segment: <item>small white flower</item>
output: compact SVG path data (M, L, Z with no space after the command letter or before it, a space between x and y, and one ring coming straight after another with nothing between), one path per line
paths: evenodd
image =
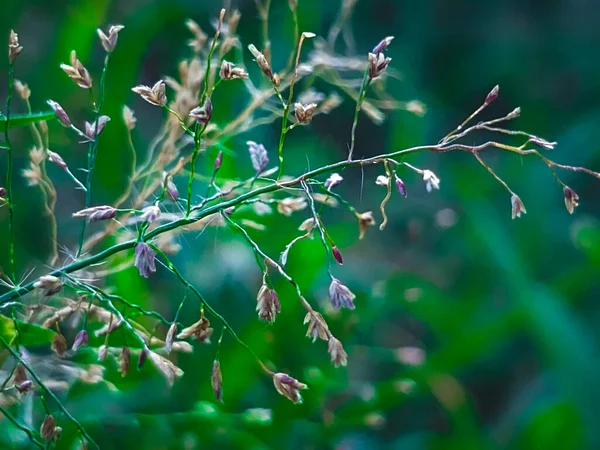
M425 183L427 192L430 192L434 189L439 190L439 186L440 182L439 178L431 171L429 170L424 170L423 173L423 179Z
M384 175L379 175L376 180L376 184L382 186L388 186L389 182L389 178L388 177Z

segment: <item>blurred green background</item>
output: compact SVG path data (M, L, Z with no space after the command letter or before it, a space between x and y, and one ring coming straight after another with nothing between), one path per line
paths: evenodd
M220 352L224 383L224 405L214 402L209 379L216 346L196 345L194 353L175 357L186 375L170 390L149 366L122 381L113 366L106 374L120 392L76 383L64 398L67 409L85 425L103 449L287 448L292 449L600 449L600 429L596 423L600 402L600 305L600 233L599 180L567 172L560 177L581 196L581 205L571 217L563 206L562 191L542 162L490 149L483 156L522 198L529 214L512 222L509 195L469 154L419 154L406 161L434 171L441 180L441 191L427 194L419 177L406 171L407 199L394 194L388 208L390 223L383 233L373 227L360 242L355 219L341 208L326 211L324 218L346 262L334 271L357 295L356 310L333 313L326 308L328 281L323 250L318 240L302 242L291 251L288 268L313 303L323 309L332 332L343 342L350 358L347 368L334 369L329 363L325 343L306 340L302 310L289 286L277 279L283 311L272 327L259 322L253 308L262 277L246 244L224 227L185 235L174 261L261 358L310 385L299 407L278 395L254 361L226 335ZM356 154L364 157L416 145L435 143L473 111L496 83L501 86L500 98L481 117L494 118L521 106L522 116L511 125L559 143L552 155L558 162L600 169L600 79L598 3L589 1L544 0L430 1L361 0L352 19L355 54L364 55L384 36L396 36L387 53L400 77L386 79L385 88L399 101L420 100L428 106L424 118L402 110L391 113L380 127L360 116ZM31 85L34 110L46 109L45 99L59 100L75 121L90 120L87 94L72 83L58 67L73 48L95 77L101 70L103 54L95 29L117 23L124 24L108 75L106 113L113 118L101 135L93 203L110 203L122 193L132 163L119 113L124 103L134 107L139 121L133 136L139 149L145 149L162 117L160 111L134 97L130 87L176 73L177 61L189 55L185 18L193 18L208 33L222 4L216 1L156 0L83 0L77 1L7 0L0 10L0 36L15 28L25 49L17 63L16 76ZM355 104L346 96L341 107L289 135L286 153L292 173L345 158ZM43 272L49 237L39 213L42 201L37 188L28 188L20 176L15 182L19 273L36 266ZM172 318L185 291L172 274L161 268L147 283L131 268L105 281L123 296ZM346 170L340 192L360 211L377 210L385 190L373 183L381 168ZM245 140L264 142L274 162L279 121L230 141L223 168L228 176L250 176ZM82 197L54 166L49 171L58 188L59 244L74 249L79 228L69 215L82 207ZM273 258L297 235L296 226L308 216L306 210L289 218L276 215L261 219L269 231L249 231ZM293 43L292 21L287 1L273 0L270 22L274 67L284 65ZM298 0L300 30L325 35L340 9L338 1ZM55 121L50 126L50 147L75 167L85 166L85 149ZM260 21L253 1L231 0L243 14L238 31L243 44L260 43ZM225 124L238 95L224 90L214 98L216 123ZM28 448L27 440L2 420L0 424L0 448ZM13 133L19 170L25 166L31 137L24 131ZM76 448L74 427L61 418L64 434L57 448ZM197 306L189 302L182 319L192 324L197 318ZM200 166L208 174L217 149L209 149ZM6 61L2 57L0 98L6 98ZM1 236L6 236L7 210L0 209ZM249 54L243 56L255 82L259 80ZM7 241L0 238L1 262L6 263ZM483 142L484 135L466 143Z

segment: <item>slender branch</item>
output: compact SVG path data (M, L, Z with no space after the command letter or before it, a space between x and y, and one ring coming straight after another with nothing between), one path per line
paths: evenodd
M356 106L355 111L351 133L351 144L350 146L348 160L351 162L355 146L355 137L358 120L361 108L363 103L365 99L367 90L371 82L371 78L369 76L369 71L368 66L365 72L360 91Z
M8 77L8 90L6 104L6 116L4 132L6 144L7 156L6 188L7 194L7 199L9 218L9 256L10 272L14 283L17 279L16 274L15 247L14 230L14 200L12 188L13 156L13 150L9 134L10 118L10 109L14 88L14 69L13 62L9 60Z

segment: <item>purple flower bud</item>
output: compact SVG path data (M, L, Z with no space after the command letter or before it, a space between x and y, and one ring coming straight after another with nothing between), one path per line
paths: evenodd
M110 206L106 205L94 207L84 209L77 212L73 214L73 217L80 218L87 218L89 222L92 222L104 220L108 220L116 217L117 211L116 209Z
M165 172L163 174L163 182L166 183L165 187L166 191L166 195L169 199L170 200L174 202L177 202L179 198L179 193L176 186L172 180L171 176Z
M498 98L499 94L499 85L496 85L489 93L486 98L485 100L485 104L488 105L495 101Z
M373 54L378 55L379 53L383 53L394 38L393 36L388 36L378 43L374 48L372 52Z
M60 104L52 100L47 100L47 104L53 109L57 118L63 126L69 128L72 124L70 118Z
M30 380L24 380L16 385L16 387L20 394L24 394L28 392L34 388L33 382Z
M136 245L135 251L135 259L134 264L138 269L141 276L148 278L150 274L156 271L155 262L155 253L145 242L141 242Z
M85 330L81 330L76 336L72 349L75 352L80 348L87 345L89 341L89 336L87 331Z
M332 252L333 256L337 262L341 265L343 265L343 259L341 253L338 248L334 246L332 249Z
M0 197L6 197L7 195L7 191L5 187L0 187Z
M220 151L215 160L214 167L215 170L219 170L221 166L223 158L223 153L224 152Z
M396 186L399 192L402 196L406 198L407 197L407 193L405 184L395 173L395 180Z
M110 117L104 115L97 118L97 131L96 128L96 122L90 123L86 121L85 124L85 133L88 138L92 140L98 135L102 132L107 122L111 120Z
M61 169L65 170L69 169L66 163L61 156L57 153L47 150L48 154L48 157L50 161L60 167Z
M353 302L355 298L355 296L349 289L338 280L333 277L329 289L329 295L332 306L336 309L341 309L339 308L345 307L352 310L356 308Z

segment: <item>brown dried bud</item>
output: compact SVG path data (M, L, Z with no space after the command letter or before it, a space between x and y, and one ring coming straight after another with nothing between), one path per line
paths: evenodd
M388 66L392 59L387 57L382 53L375 54L373 53L369 53L368 58L369 63L368 70L368 75L370 79L374 79L380 76L386 70Z
M43 291L43 296L51 296L56 294L60 291L62 287L62 283L59 278L51 275L41 276L34 284L34 287Z
M219 360L214 360L211 376L211 385L216 398L218 402L223 402L222 397L222 375Z
M165 345L164 347L167 354L169 354L172 350L173 342L175 338L177 331L177 323L173 322L170 327L166 336L165 341Z
M515 194L514 193L511 197L512 213L512 219L516 218L521 217L521 214L525 214L526 210L524 205L520 198Z
M355 306L353 302L356 296L350 291L348 287L344 285L336 278L332 278L332 280L329 289L329 295L330 301L334 309L338 309L345 307L351 310L355 309Z
M24 83L19 80L15 80L14 83L14 88L17 93L22 99L26 101L29 100L31 93L29 86L25 83Z
M317 338L327 341L329 338L330 334L327 323L321 314L315 311L311 311L306 314L303 324L308 324L307 330L306 337L311 337L314 343Z
M394 38L393 36L388 36L381 41L373 48L372 53L376 55L378 55L386 50L389 45Z
M237 67L232 63L224 60L221 65L219 76L220 75L221 79L225 80L242 79L248 79L248 74L243 68Z
M186 339L190 337L194 337L198 341L204 343L210 343L210 338L213 332L213 328L210 327L210 321L203 316L198 321L189 327L182 330L177 336L178 339Z
M423 178L427 192L431 192L433 189L438 190L439 190L439 186L440 182L439 178L431 171L429 170L423 170Z
M123 108L122 114L123 120L125 124L127 129L131 131L135 128L137 120L132 109L125 105Z
M110 206L106 205L99 206L88 208L81 210L71 215L76 218L86 218L90 222L113 219L117 213L116 209Z
M206 126L210 121L212 117L213 108L211 99L208 96L203 106L199 106L190 111L189 116L201 125Z
M57 333L54 337L51 345L51 349L59 356L62 357L65 355L67 347L67 343L65 338L61 333Z
M146 222L151 223L155 221L159 218L161 213L160 208L156 205L152 205L147 207L142 210L142 215L140 216L141 220Z
M258 316L260 320L273 323L276 319L277 314L280 313L281 308L277 293L274 289L270 289L265 282L261 287L258 293L256 311L258 311Z
M153 87L149 87L144 85L139 85L131 89L133 92L141 96L145 100L151 104L158 106L165 106L167 101L166 94L166 86L164 80L159 80Z
M156 271L155 260L155 252L145 242L141 242L136 245L135 252L135 257L134 264L138 269L141 276L148 278L150 274Z
M332 248L332 254L335 260L337 261L339 265L343 265L343 258L341 253L339 249L335 246L333 247Z
M19 43L18 34L13 30L11 30L9 38L8 55L10 64L13 64L18 55L22 52L23 48Z
M60 104L52 100L47 100L47 104L53 109L57 118L61 124L65 127L71 127L72 123L68 115L65 111Z
M407 197L407 193L405 184L401 178L396 174L394 174L396 187L401 195L406 198Z
M65 170L69 169L66 163L59 154L49 150L47 150L48 155L48 159L53 163L60 167L61 169Z
M112 53L116 46L118 37L118 33L125 27L121 25L114 25L109 28L108 36L100 29L97 30L100 39L103 46L107 53Z
M485 100L485 104L488 105L495 101L498 98L499 94L499 85L496 85L488 94Z
M108 349L107 345L103 345L98 348L98 353L97 351L98 357L98 361L104 361L106 358L108 353Z
M369 226L374 226L376 223L374 219L372 211L369 211L364 213L357 213L356 216L358 220L359 230L359 239L363 239L367 231Z
M542 138L536 136L532 136L529 141L537 146L547 150L551 150L554 149L557 144L557 142L550 142Z
M85 122L85 135L91 140L95 139L96 136L100 134L103 130L107 122L111 120L109 116L103 115L97 118L97 125L95 120L93 123Z
M131 354L130 349L127 347L123 347L122 351L118 359L119 361L119 371L122 375L122 377L125 377L128 373L130 368Z
M89 341L89 336L87 331L86 330L82 330L77 334L72 347L72 350L76 352L77 351L83 346L87 346Z
M331 358L331 360L335 367L343 366L347 366L347 355L343 347L341 342L337 339L331 335L328 342L328 352Z
M573 214L575 209L578 205L579 196L574 190L567 186L565 186L563 190L564 196L565 205L569 213Z
M46 442L50 442L54 437L55 428L56 428L55 424L55 420L52 415L47 414L42 424L40 429L40 433L42 437Z
M300 124L307 124L311 122L314 113L317 107L317 103L312 103L305 105L299 103L294 104L294 111L296 119Z
M249 51L251 52L257 63L262 71L277 88L280 83L279 77L275 74L274 74L266 56L262 53L251 43L248 47Z
M79 87L86 89L90 89L92 86L92 79L88 71L78 59L75 49L70 53L70 65L65 64L61 64L61 68L71 79L77 83Z
M284 373L277 373L273 375L274 385L278 392L289 399L294 403L302 403L302 398L299 390L305 389L307 388L306 384L302 383L295 379Z
M140 353L138 361L137 368L139 371L143 366L148 357L149 353L149 349L145 344Z

